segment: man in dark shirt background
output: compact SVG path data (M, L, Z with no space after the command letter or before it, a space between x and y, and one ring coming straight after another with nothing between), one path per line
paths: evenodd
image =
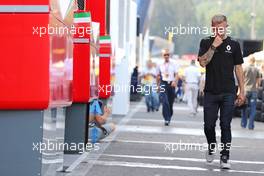
M208 163L213 162L217 146L221 146L221 150L220 167L223 169L230 169L229 157L231 145L231 123L235 104L240 107L245 101L244 88L243 68L242 70L243 59L239 43L228 36L227 35L227 18L223 15L215 15L212 19L212 27L214 35L201 40L198 58L199 62L202 67L206 67L206 79L204 93L205 91L204 102L204 130L208 144L208 150L206 154L206 159ZM215 129L219 109L220 111L221 143L216 145L216 138ZM239 85L239 93L236 98L236 92L234 76L234 68Z

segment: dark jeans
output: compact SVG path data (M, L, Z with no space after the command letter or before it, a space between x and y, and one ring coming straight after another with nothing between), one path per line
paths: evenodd
M250 129L254 129L254 121L256 113L257 96L257 92L255 91L250 91L252 92L247 92L246 94L247 102L248 102L247 106L243 109L242 110L241 126L244 128L248 127L247 126L248 117L249 117L249 121L248 128Z
M161 85L165 90L163 93L161 88L160 97L160 101L162 104L162 111L163 117L165 121L171 121L171 118L173 114L173 105L175 97L175 87L173 87L165 82L161 82Z
M222 148L221 155L229 156L231 144L232 135L231 134L231 124L234 108L235 94L230 93L214 94L207 92L206 91L204 98L204 132L206 136L209 147L209 150L212 151L216 145L216 134L215 130L216 122L218 118L218 112L220 109L220 118L221 138L221 144Z

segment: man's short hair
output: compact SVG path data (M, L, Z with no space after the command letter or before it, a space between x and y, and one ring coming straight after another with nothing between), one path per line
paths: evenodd
M149 61L148 59L146 63L148 64L152 64L153 63L151 59L149 59Z
M216 14L218 15L214 15L211 20L211 22L212 26L216 24L219 24L223 22L227 22L227 17L225 15L221 14Z
M250 63L255 63L256 61L255 56L252 54L251 54L248 56L249 60Z
M170 53L170 50L168 48L164 48L163 50L162 48L162 54L166 53Z

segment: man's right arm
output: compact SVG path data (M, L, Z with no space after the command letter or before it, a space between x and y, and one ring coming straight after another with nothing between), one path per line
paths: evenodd
M214 51L216 50L214 50L210 47L206 53L200 57L198 57L200 66L204 67L208 64L209 64L214 54Z
M206 53L199 57L198 58L199 62L202 67L204 67L208 64L209 64L214 54L216 48L221 45L223 41L221 37L217 36L216 36L213 43L212 44L209 48Z
M107 120L111 112L111 109L105 106L104 109L104 114L102 115L96 115L96 117L95 117L97 122L100 124L104 124Z

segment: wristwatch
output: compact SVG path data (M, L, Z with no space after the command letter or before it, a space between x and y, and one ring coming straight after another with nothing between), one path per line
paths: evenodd
M210 47L214 52L216 50L216 46L215 48L212 44Z

